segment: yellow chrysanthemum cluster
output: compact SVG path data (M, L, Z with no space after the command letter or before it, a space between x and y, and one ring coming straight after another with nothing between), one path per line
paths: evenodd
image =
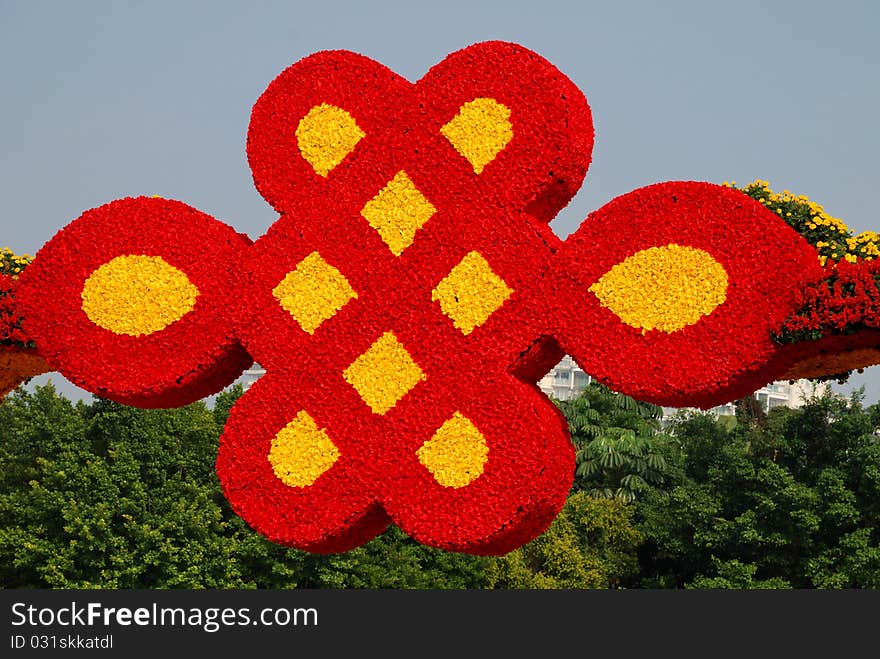
M295 269L288 273L272 291L273 295L284 309L290 313L304 331L312 335L322 323L331 318L349 301L358 297L356 292L342 273L323 259L318 252L314 251L297 264Z
M483 473L489 451L485 438L471 421L457 410L417 452L419 460L432 474L440 485L445 487L460 488L470 484Z
M272 442L268 458L277 477L290 487L306 487L313 484L321 475L330 469L340 456L340 452L324 429L320 428L312 417L303 410L297 414L296 418L278 433Z
M806 195L795 195L787 190L777 193L771 189L768 181L757 179L741 189L735 181L725 182L721 185L740 190L777 214L813 245L818 253L820 263L824 266L828 260L855 262L859 260L872 260L880 256L880 236L871 230L854 235L843 221L827 214L821 205L812 201Z
M483 170L507 145L513 139L513 128L509 119L511 112L508 107L491 98L477 98L462 105L458 114L439 130L448 139L453 146L472 166L475 174L481 174Z
M728 277L722 265L706 252L692 247L670 244L650 248L640 251L617 264L590 287L603 306L609 309L625 323L643 331L657 330L668 333L673 333L697 322L704 316L708 315L726 300Z
M145 335L161 330L181 318L194 308L199 291L186 274L157 256L133 255L123 255L115 258L96 269L85 282L81 294L83 311L93 323L116 334L135 336Z
M23 271L32 260L33 257L27 254L20 255L16 255L12 250L7 247L2 247L0 250L0 274L16 277Z
M484 257L476 251L470 251L432 291L432 301L439 301L441 309L464 335L468 335L477 327L481 325L514 293L493 270Z
M329 174L355 147L365 135L351 115L343 109L329 104L322 104L312 108L299 122L296 132L298 147L303 157L319 175L326 178Z
M394 407L400 399L420 381L426 380L425 374L392 332L386 332L364 353L357 358L344 372L344 378L357 392L375 414L384 414Z
M11 285L8 278L4 286L0 281L0 347L34 348L34 344L25 337L21 330L21 320L15 308ZM17 361L7 359L6 369L0 363L0 373L5 372L5 375L0 375L0 399L13 388L35 374L43 372L48 368L42 358L23 357ZM31 262L33 257L27 254L17 255L7 247L1 247L0 252L0 276L10 277L14 281Z
M418 189L405 171L400 170L376 196L366 203L360 213L378 233L395 256L400 256L404 250L414 242L416 232L436 213L436 209Z

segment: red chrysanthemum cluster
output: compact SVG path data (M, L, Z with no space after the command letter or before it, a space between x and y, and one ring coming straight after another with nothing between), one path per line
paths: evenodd
M776 333L779 343L795 343L817 339L827 335L853 334L862 329L880 329L880 260L865 261L829 263L825 266L822 280L803 287L801 294L803 305L795 314L786 319Z
M21 328L21 319L15 306L15 294L14 287L17 280L10 275L0 274L0 346L9 346L26 347L30 342L29 338Z
M803 286L799 294L797 311L790 315L775 332L775 340L781 344L777 361L785 367L782 378L838 379L844 381L851 371L880 363L880 261L874 260L865 261L859 260L853 263L845 261L826 263L821 279Z

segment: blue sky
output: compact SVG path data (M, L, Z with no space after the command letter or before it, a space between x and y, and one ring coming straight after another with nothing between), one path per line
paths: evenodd
M880 227L874 199L880 184L878 110L880 103L880 2L714 2L434 2L61 2L0 0L0 244L33 255L55 232L86 210L119 197L156 194L184 201L257 238L277 217L254 189L243 149L251 105L275 76L297 60L321 49L350 49L376 59L413 81L448 53L478 41L498 39L518 42L549 59L584 91L592 108L597 137L592 166L581 191L550 226L566 237L592 211L618 195L650 183L677 179L748 182L757 177L768 180L774 189L806 194L857 232ZM879 366L851 379L852 385L865 385L868 403L880 399ZM40 384L50 377L68 396L82 394L57 374L34 379Z

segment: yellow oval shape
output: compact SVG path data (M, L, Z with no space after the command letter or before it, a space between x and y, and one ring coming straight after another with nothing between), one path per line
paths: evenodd
M115 258L95 270L86 281L81 294L83 310L91 321L101 327L117 334L136 336L148 334L161 330L181 318L193 308L199 292L184 273L157 256L133 255L123 255Z
M674 244L641 250L617 264L590 287L603 306L611 310L626 324L646 331L653 330L672 333L694 324L711 313L726 300L728 277L722 265L705 250Z

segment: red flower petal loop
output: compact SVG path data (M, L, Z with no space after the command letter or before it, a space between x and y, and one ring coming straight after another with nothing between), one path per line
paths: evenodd
M406 416L411 423L399 426L388 448L388 473L396 473L394 481L385 483L382 493L383 504L396 524L421 543L448 550L487 555L504 554L536 537L547 528L564 504L574 476L574 454L565 418L533 385L522 383L505 374L487 378L484 370L474 375L445 380L446 387L437 387L418 403L422 414ZM487 406L484 393L487 389L496 392Z
M233 336L227 318L230 300L236 300L235 268L250 240L227 226L183 203L166 199L138 197L118 200L84 213L46 243L20 277L17 295L26 330L51 366L80 387L107 398L139 407L176 407L212 394L234 381L253 361Z
M375 158L389 159L388 143L402 112L414 112L418 109L400 102L411 96L411 84L379 63L353 52L337 50L315 53L288 67L271 82L253 107L247 137L247 154L256 189L281 214L295 210L299 204L318 198L331 198L344 193L351 186L363 187L361 178ZM317 170L303 155L300 146L308 146L315 152L330 151L329 160ZM303 122L313 109L324 107L326 112L311 114L315 137L308 137L309 121ZM337 142L321 144L322 133L337 138ZM374 181L381 186L387 181Z
M375 472L382 472L382 464L372 465L373 438L360 435L340 412L339 405L323 391L296 375L267 373L246 392L233 407L221 438L216 467L223 491L235 511L256 530L274 542L318 553L341 552L363 544L385 529L390 521L375 499Z
M253 107L248 134L247 152L255 183L264 198L283 215L312 204L316 198L348 197L362 206L398 172L425 169L417 183L429 199L439 195L468 206L473 200L489 197L508 210L526 211L547 222L576 194L589 166L593 142L592 118L584 94L548 61L518 44L496 41L476 44L452 54L435 66L418 83L412 84L378 63L346 50L316 52L291 66L272 81Z
M430 134L451 134L445 127L463 113L474 99L491 99L510 111L511 139L479 174L450 147L450 140L444 140L426 154L424 162L436 166L443 164L447 177L455 171L454 187L461 179L463 192L457 200L465 206L478 199L492 199L497 207L515 211L525 211L544 222L549 222L570 200L581 186L590 164L594 136L591 112L583 92L566 76L540 55L518 44L491 40L452 53L428 71L416 86L420 105L427 114ZM478 123L475 127L479 132L462 136L467 140L486 139L487 126Z
M567 242L559 270L572 275L567 299L577 300L570 313L560 315L564 320L557 336L564 350L573 356L586 371L611 387L640 399L663 405L708 407L744 396L782 374L769 368L777 348L771 335L794 309L799 287L822 276L813 247L771 212L738 191L702 182L667 182L644 187L616 198L589 216ZM694 248L720 264L727 279L722 303L691 324L671 332L628 325L590 290L605 274L637 253L670 245ZM652 286L647 286L640 295L652 297ZM662 306L668 302L657 298L653 303ZM700 277L693 276L687 285L693 285Z

